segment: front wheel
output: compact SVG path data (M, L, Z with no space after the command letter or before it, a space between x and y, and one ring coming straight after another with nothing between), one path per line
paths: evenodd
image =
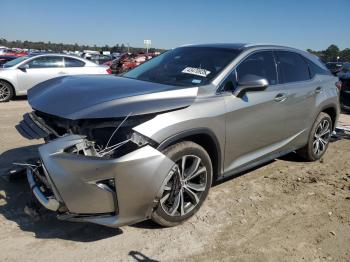
M321 158L324 154L328 148L329 142L333 128L332 125L332 120L328 114L321 112L318 116L312 127L309 137L308 143L301 149L297 151L299 155L308 161L315 161Z
M188 141L184 141L169 147L162 152L175 163L173 167L168 174L163 184L162 193L157 207L152 214L152 220L161 225L168 227L178 225L192 216L196 213L206 198L208 194L212 181L212 165L211 160L207 152L202 147L195 143Z
M0 80L0 102L7 102L14 97L14 92L12 87L9 83Z

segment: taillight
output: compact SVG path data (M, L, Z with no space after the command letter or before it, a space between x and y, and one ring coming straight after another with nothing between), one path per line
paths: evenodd
M343 84L341 81L337 81L335 84L339 91L341 91Z
M112 74L112 70L109 68L107 69L106 70L108 74Z

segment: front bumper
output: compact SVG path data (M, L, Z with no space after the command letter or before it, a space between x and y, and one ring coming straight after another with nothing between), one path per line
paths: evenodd
M59 201L55 198L53 197L49 197L45 196L43 192L41 191L39 186L35 181L33 173L33 171L31 168L27 168L27 179L31 189L33 192L33 193L39 202L46 208L53 211L57 211L58 210L60 205Z
M51 210L66 210L58 218L76 221L91 222L108 226L116 227L141 221L149 217L160 193L164 180L175 163L151 146L147 145L116 159L110 159L66 153L64 149L82 142L85 137L77 135L66 135L38 148L45 173L52 189L53 196L49 198L43 194L33 178L33 173L28 169L27 177L34 194L41 204ZM103 181L114 180L115 188L103 186Z

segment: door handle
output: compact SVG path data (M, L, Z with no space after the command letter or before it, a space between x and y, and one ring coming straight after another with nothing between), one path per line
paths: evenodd
M316 94L321 92L322 91L322 87L317 87L315 90L315 92Z
M62 75L67 73L63 71L59 71L61 72L59 72L57 73Z
M284 93L280 93L276 95L274 99L274 101L278 102L282 102L286 100L287 99L287 95Z

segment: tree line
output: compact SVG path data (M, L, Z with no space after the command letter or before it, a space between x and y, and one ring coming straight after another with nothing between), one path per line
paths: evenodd
M131 47L123 43L112 46L107 45L103 46L92 45L94 46L87 45L71 44L57 43L38 41L40 42L26 41L28 40L23 41L19 40L13 41L9 41L3 38L0 38L0 46L5 46L11 48L31 49L42 50L50 50L56 52L62 52L63 50L72 51L78 51L82 52L83 50L106 51L123 53L126 52L135 53L144 52L146 48L140 47ZM336 45L332 44L326 50L316 51L311 49L307 49L307 51L316 55L325 62L344 61L350 61L350 48L346 48L341 51ZM161 52L166 50L160 49L150 48L148 52L153 52L157 51Z
M78 51L82 52L83 50L106 51L123 53L126 52L135 53L144 52L146 48L140 47L131 47L123 43L112 46L107 45L103 46L92 45L80 45L76 43L74 44L57 43L38 41L39 42L27 41L28 40L23 41L19 40L13 41L9 41L3 38L0 38L0 46L5 46L9 48L33 49L38 50L44 50L48 51L50 50L56 52L61 52L65 50L70 51ZM153 52L157 51L161 52L165 50L162 49L149 48L149 52Z
M312 49L307 49L307 51L316 55L323 61L326 62L334 62L341 61L345 62L346 61L350 61L350 48L346 48L342 50L339 49L337 45L331 44L327 49L319 51L311 50Z

